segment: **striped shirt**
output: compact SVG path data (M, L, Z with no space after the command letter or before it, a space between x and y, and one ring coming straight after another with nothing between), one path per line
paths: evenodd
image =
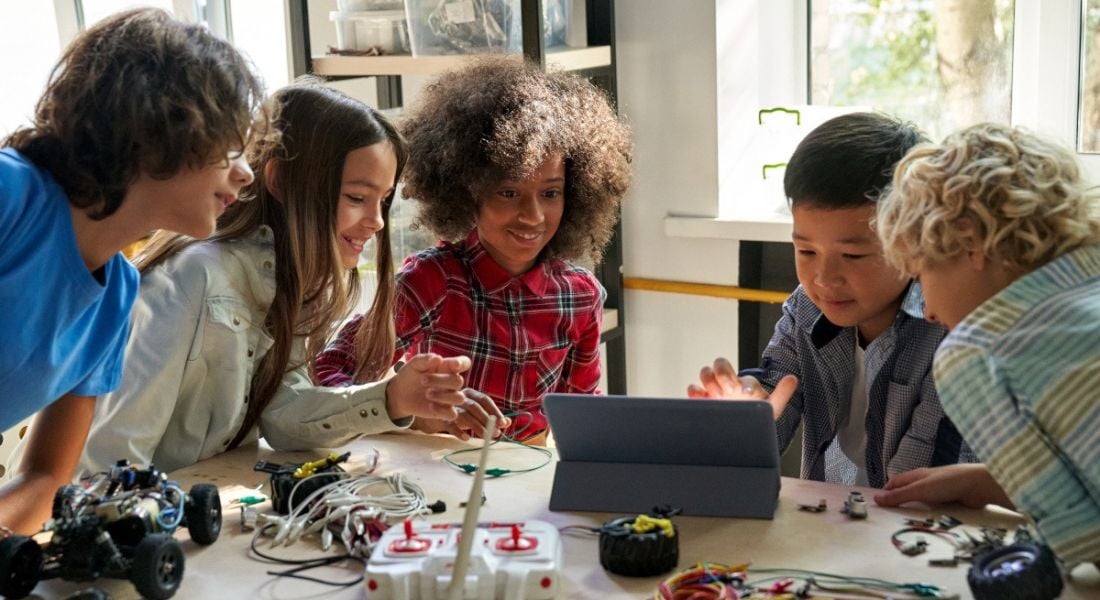
M1100 246L1087 246L1066 254L1020 278L974 310L950 334L935 357L934 370L944 408L1020 510L1029 514L1054 552L1069 565L1100 560Z
M524 439L547 429L541 406L544 395L551 392L594 393L600 377L599 349L602 308L606 293L591 272L557 259L542 260L523 275L512 276L494 261L480 243L475 230L463 243L443 243L408 257L398 276L395 308L397 343L395 360L431 351L446 357L464 355L471 357L473 366L466 374L466 385L491 396L504 413L531 412L531 418L512 419ZM354 372L352 342L361 320L350 321L338 338L317 360L316 370L324 385L347 385Z
M936 347L946 334L944 328L923 319L923 299L918 284L909 287L892 325L864 348L864 369L868 398L865 422L866 433L865 466L869 486L881 488L889 477L915 468L974 461L974 455L943 411L932 380L932 362ZM800 423L803 424L801 478L853 485L857 468L842 452L836 435L848 417L856 371L856 327L841 327L829 321L799 286L783 305L783 314L764 353L761 368L742 370L741 375L753 375L770 391L784 375L793 374L799 378L799 388L776 423L781 451L789 444Z

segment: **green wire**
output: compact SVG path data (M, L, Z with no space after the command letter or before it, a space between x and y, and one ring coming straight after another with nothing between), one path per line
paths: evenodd
M485 472L487 477L494 478L509 474L521 474L535 471L544 467L549 464L553 457L553 453L545 448L529 445L507 436L502 437L491 442L488 446L492 447L502 442L508 443L539 452L544 455L544 460L539 464L525 469L487 468ZM446 454L441 458L445 463L468 474L473 474L477 469L476 465L456 462L451 458L460 454L480 451L481 447L454 450ZM530 413L523 411L507 413L505 416L510 418L522 415L530 415ZM522 434L529 426L529 425L516 432L516 434Z
M897 583L879 579L865 577L845 576L808 570L775 568L750 568L748 572L766 574L771 573L777 576L746 582L748 586L756 587L792 576L811 581L823 589L829 589L817 583L817 579L831 580L832 583L844 583L865 588L898 591L907 591L923 597L942 597L940 588L934 585L921 583Z

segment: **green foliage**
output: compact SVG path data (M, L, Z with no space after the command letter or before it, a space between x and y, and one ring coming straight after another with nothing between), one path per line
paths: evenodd
M867 105L921 124L935 139L957 124L942 122L944 85L940 78L936 45L936 3L932 0L828 0L828 14L820 14L811 7L815 25L829 32L829 40L813 39L814 51L827 53L827 82L815 81L813 102L844 106ZM993 28L997 38L994 56L1009 73L1011 61L1014 0L995 0L995 12ZM814 68L820 67L822 57L814 56ZM1003 103L1009 103L1006 85Z

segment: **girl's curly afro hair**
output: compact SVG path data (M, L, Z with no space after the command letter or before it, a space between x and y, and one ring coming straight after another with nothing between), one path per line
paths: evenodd
M489 187L504 179L522 180L531 175L550 154L560 153L566 164L565 207L560 227L547 248L547 255L567 260L588 258L598 262L614 228L620 202L631 182L632 133L615 112L605 94L584 79L568 73L545 73L532 65L506 58L495 57L483 59L463 69L443 75L425 89L421 99L408 113L401 126L408 140L410 157L405 169L404 196L420 202L419 223L443 240L461 241L476 225L480 198Z

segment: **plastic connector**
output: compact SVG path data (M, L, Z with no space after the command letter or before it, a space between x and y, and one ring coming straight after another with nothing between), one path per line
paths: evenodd
M431 504L427 505L427 508L430 509L433 514L437 514L445 512L447 509L445 502L441 500L437 500L437 501Z
M902 553L908 556L915 556L924 553L927 549L928 544L923 538L919 538L914 541L906 542L901 545L899 549Z

